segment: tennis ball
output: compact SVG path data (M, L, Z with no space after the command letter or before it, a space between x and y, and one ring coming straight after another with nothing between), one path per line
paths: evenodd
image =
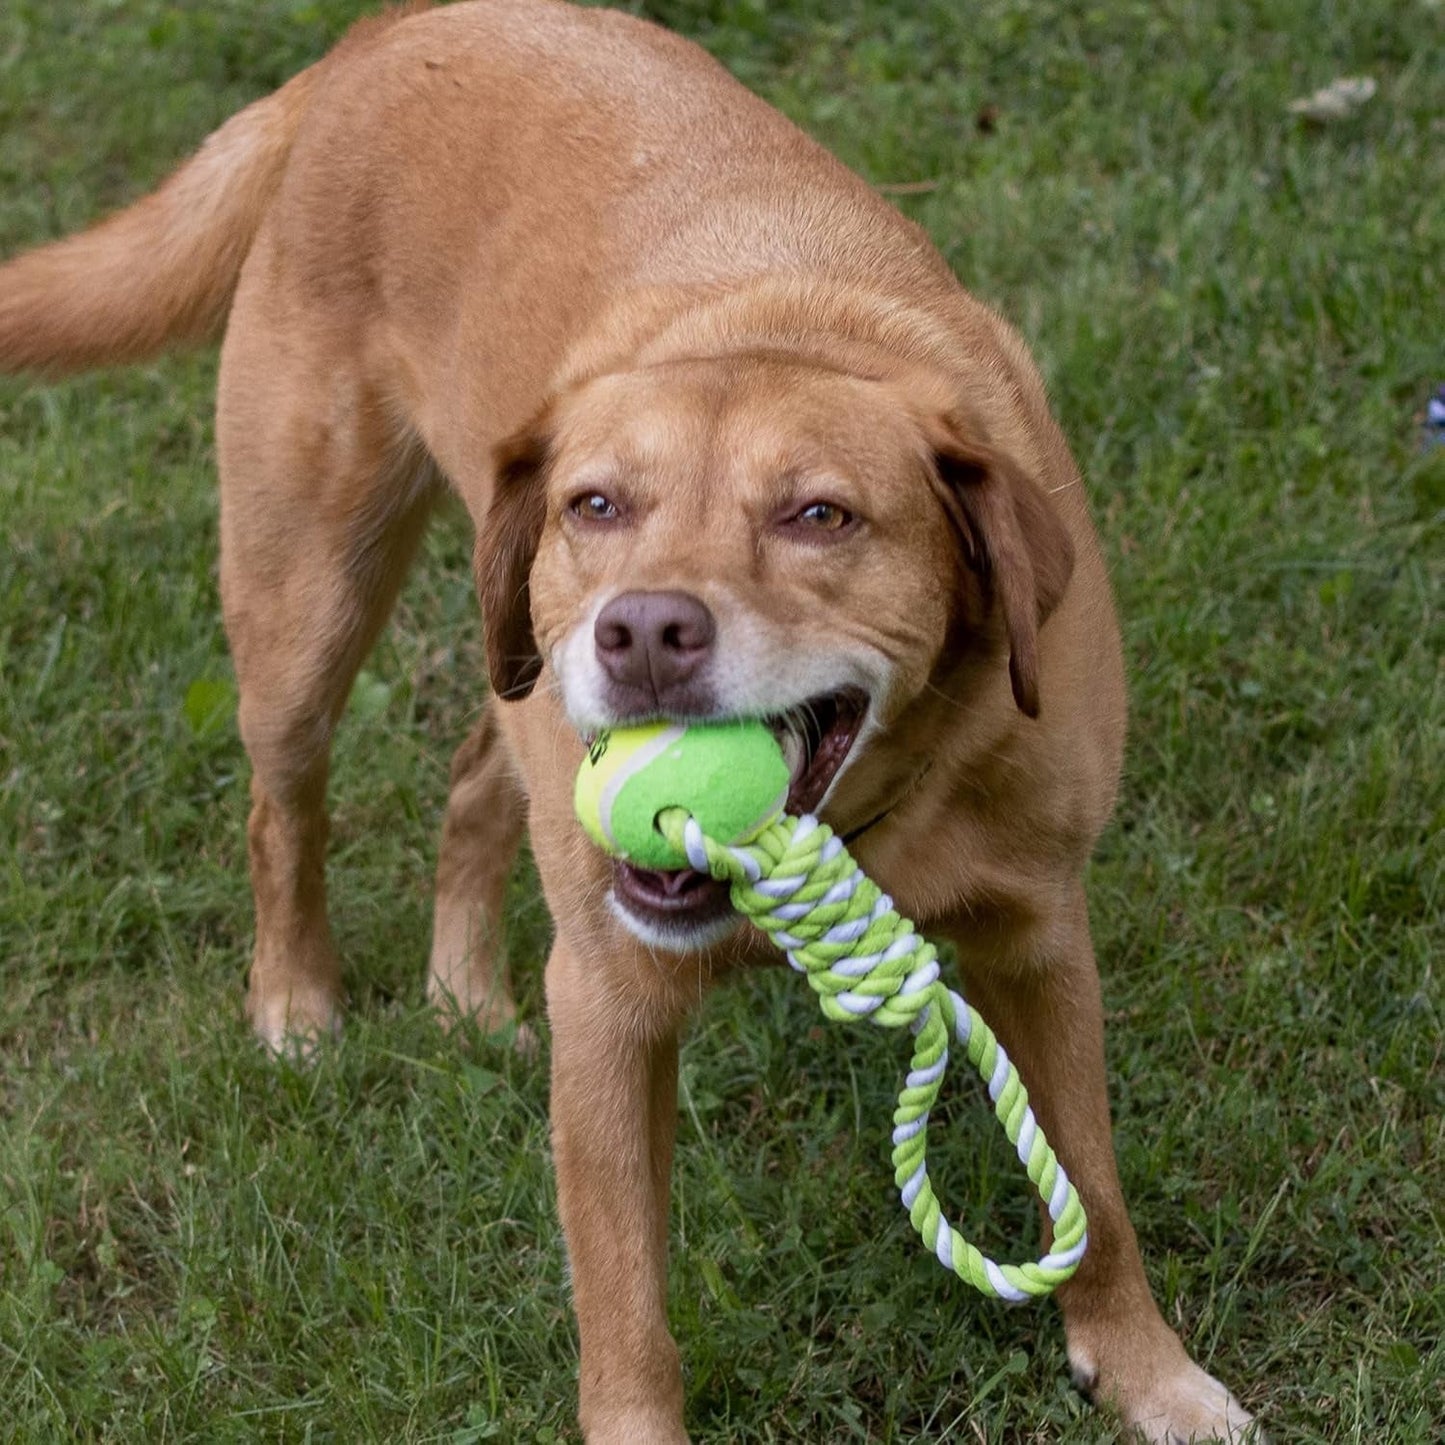
M680 807L693 815L706 835L725 845L747 843L783 811L790 782L789 770L771 730L759 722L728 721L719 723L656 723L604 731L595 738L575 781L574 806L585 831L605 852L646 869L673 870L689 867L687 860L656 828L655 819L665 808Z

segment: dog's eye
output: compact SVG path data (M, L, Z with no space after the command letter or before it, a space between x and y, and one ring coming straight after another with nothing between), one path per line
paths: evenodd
M575 497L569 504L569 510L576 516L588 521L607 522L615 520L620 516L620 508L602 493L590 492Z
M840 506L831 502L819 500L809 503L791 518L794 523L822 532L839 532L848 527L854 520L853 515Z

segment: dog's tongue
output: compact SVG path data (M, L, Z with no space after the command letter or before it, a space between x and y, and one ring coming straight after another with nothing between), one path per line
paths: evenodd
M659 871L652 874L660 886L660 891L669 897L680 897L690 891L703 881L703 875L693 870L679 870L677 871Z

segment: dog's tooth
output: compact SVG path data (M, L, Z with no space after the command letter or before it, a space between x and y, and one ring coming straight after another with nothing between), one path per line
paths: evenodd
M789 769L791 781L796 782L801 776L807 763L807 751L802 738L789 729L780 740L784 758Z

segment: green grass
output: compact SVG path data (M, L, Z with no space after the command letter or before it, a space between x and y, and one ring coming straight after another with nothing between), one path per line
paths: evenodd
M1088 477L1123 611L1135 711L1125 795L1092 872L1122 1172L1156 1290L1193 1351L1290 1441L1433 1442L1445 1435L1441 1013L1445 450L1420 455L1417 413L1445 369L1445 59L1439 6L1426 0L1103 0L1093 7L1032 0L676 0L641 8L693 35L876 183L931 182L903 199L970 285L1024 327ZM345 1040L301 1073L265 1061L239 1018L250 923L244 865L245 761L229 717L193 725L230 676L217 609L209 356L47 387L0 383L0 1073L0 1437L18 1440L571 1440L576 1356L547 1155L545 1067L436 1030L421 1006L430 878L447 765L484 688L463 523L436 526L337 748L332 884L354 1003ZM917 1251L887 1187L885 1126L899 1061L891 1041L821 1029L806 991L784 975L746 982L710 1000L685 1050L671 1307L699 1441L1095 1441L1108 1431L1069 1391L1054 1310L1005 1311L968 1298ZM61 232L142 191L233 109L320 52L362 7L354 1L9 0L0 15L0 253ZM943 1186L996 1245L1027 1226L1028 1206L984 1111L960 1101ZM1285 115L1286 100L1356 72L1376 76L1380 93L1356 119L1314 130ZM548 921L526 869L513 906L524 997L534 1018Z

